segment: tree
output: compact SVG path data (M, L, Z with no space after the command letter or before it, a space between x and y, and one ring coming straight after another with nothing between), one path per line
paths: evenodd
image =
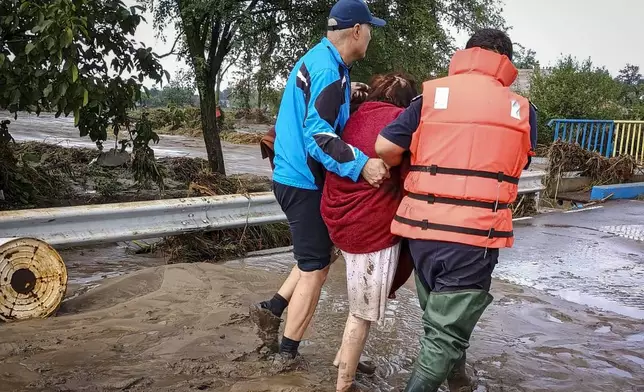
M323 36L326 30L327 17L334 0L139 0L153 10L156 27L160 29L173 20L177 29L175 42L179 42L177 52L185 57L194 70L199 91L203 131L209 162L213 171L225 173L223 158L215 114L218 78L226 61L231 61L231 53L248 53L260 63L259 94L262 100L267 81L274 80L277 75L286 76L299 57ZM472 31L483 26L504 27L499 0L396 0L373 0L368 2L375 15L385 16L390 24L381 31L375 31L369 57L354 68L352 79L366 81L375 73L404 70L419 79L425 79L446 70L449 58L454 49L454 41L449 29Z
M502 16L501 1L495 0L469 0L465 1L443 0L372 0L368 2L374 15L384 17L388 24L384 27L373 30L372 39L366 58L356 63L351 72L352 81L368 82L374 74L402 71L421 81L446 73L450 58L456 48L452 31L464 31L471 33L482 27L493 27L505 29L505 22ZM283 77L300 57L326 33L326 17L334 1L329 0L308 1L301 2L306 5L289 11L292 15L284 21L283 29L280 33L280 41L273 58L281 60Z
M513 44L515 47L513 57L513 62L517 69L534 69L538 67L540 63L536 59L536 52L531 49L527 49L522 45L518 43Z
M640 72L640 67L632 64L627 64L624 68L619 71L619 74L616 79L622 86L621 99L622 103L629 106L636 105L641 105L644 98L644 79Z
M258 36L265 30L279 29L282 18L280 11L286 11L291 5L290 1L284 0L265 1L255 0L243 1L223 0L140 0L153 10L155 24L159 29L165 26L166 22L173 21L177 29L175 42L180 42L180 52L184 55L194 71L200 97L201 119L204 138L210 167L215 172L226 174L216 118L218 76L221 80L221 71L226 59L237 44L244 41L245 37ZM258 23L261 16L267 23Z
M16 114L21 111L34 112L38 114L42 111L57 111L56 116L73 114L81 136L88 136L100 146L110 128L116 136L121 128L130 129L130 121L127 114L141 98L142 82L146 77L161 83L163 71L157 57L152 50L135 44L132 39L135 31L143 18L138 13L140 7L127 8L120 0L93 1L89 0L8 0L0 2L0 107Z
M559 60L549 75L545 76L537 69L532 81L529 95L531 99L539 109L539 139L543 142L550 142L553 137L553 130L549 129L546 125L549 120L555 118L584 119L610 119L621 118L624 113L623 107L620 107L619 102L621 87L610 75L606 69L594 66L590 58L581 63L570 55Z
M169 86L163 88L163 99L166 104L181 106L192 105L193 96L196 89L194 81L194 76L191 71L181 70L170 80Z

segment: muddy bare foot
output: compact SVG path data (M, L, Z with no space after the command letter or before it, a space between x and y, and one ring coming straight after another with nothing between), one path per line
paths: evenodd
M263 308L260 304L251 304L249 311L251 320L257 327L257 335L262 341L265 347L269 349L272 353L277 353L279 349L279 345L278 338L281 319L268 310Z

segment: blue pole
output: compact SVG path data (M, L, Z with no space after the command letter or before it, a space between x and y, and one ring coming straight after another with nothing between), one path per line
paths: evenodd
M565 123L563 124L564 126L562 136L562 141L566 141L567 125L569 124Z
M559 129L560 123L558 120L555 124L555 131L554 140L552 141L557 141L559 137Z
M597 151L598 138L600 130L601 123L598 123L596 129L594 141L593 151Z
M582 141L580 145L583 149L586 143L587 129L587 127L588 123L584 123L583 128L583 134ZM592 131L592 123L591 125L591 133Z
M578 144L579 144L579 139L581 127L581 123L577 123L577 125L575 133L575 143ZM572 137L571 140L572 142Z
M604 123L602 126L602 136L601 141L599 154L604 155L604 143L606 139L606 129L607 123Z
M608 140L607 145L607 149L605 155L606 157L610 157L612 151L613 143L614 123L614 121L610 121L609 123Z

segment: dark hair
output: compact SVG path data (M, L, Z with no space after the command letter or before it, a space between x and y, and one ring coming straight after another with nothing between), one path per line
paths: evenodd
M505 32L497 29L486 28L477 31L468 41L466 45L466 49L477 47L496 52L507 57L512 61L513 55L513 45L511 40Z
M382 75L375 75L371 80L369 84L370 88L366 101L375 101L386 102L402 108L408 107L411 103L412 99L418 95L415 81L410 77L402 73L395 72Z
M351 85L350 111L351 114L356 111L361 104L366 100L370 90L368 85L362 83L356 82L352 82Z

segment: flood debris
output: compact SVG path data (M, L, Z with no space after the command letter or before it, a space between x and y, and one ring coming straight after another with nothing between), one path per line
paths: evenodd
M43 207L71 206L185 197L228 195L271 191L271 180L267 177L249 174L241 174L226 176L210 172L206 160L185 157L156 159L156 165L165 177L163 189L153 182L142 187L136 180L127 164L107 167L97 164L97 159L105 155L96 149L69 148L41 143L31 142L12 145L11 159L4 155L0 159L3 173L12 172L20 182L12 182L4 193L7 200L0 203L0 209L17 209ZM286 223L257 227L250 227L206 233L197 233L168 238L160 244L138 246L135 253L152 253L158 250L164 251L171 261L219 261L242 256L249 252L291 245L291 239Z
M516 201L510 205L510 209L512 213L513 218L518 218L536 215L538 211L537 200L533 195L519 195Z
M222 140L232 143L237 144L259 144L259 143L264 135L263 133L249 132L240 132L232 130L227 130L220 134Z
M596 152L586 150L577 144L560 141L555 141L550 147L548 151L548 158L549 164L545 184L550 194L557 194L557 187L562 175L567 172L580 171L581 175L590 178L591 182L591 186L629 182L633 177L635 169L638 168L638 163L634 157L627 155L607 158Z
M195 233L167 238L158 246L166 255L171 263L180 262L217 262L245 256L248 252L282 247L291 245L291 237L288 224L284 223L279 223L261 226L250 226L242 228L222 230L205 233Z
M250 252L287 246L292 245L288 224L284 223L223 230L205 233L194 233L166 238L159 246L168 257L171 262L180 262L221 261L243 256ZM270 191L271 187L268 178L249 174L228 176L207 172L199 172L188 187L188 196L211 196L231 194L244 194Z
M266 177L254 175L235 175L223 177L210 173L207 161L199 158L174 157L156 159L156 167L163 176L163 188L153 181L146 184L138 184L131 167L131 159L116 166L111 165L105 166L100 164L112 151L103 153L97 149L83 148L73 148L36 142L3 144L0 154L0 187L5 199L0 201L0 210L56 207L176 198L189 196L216 195L270 191L270 180ZM189 186L194 183L208 186L209 192L200 192ZM125 154L119 154L119 159L124 160Z

